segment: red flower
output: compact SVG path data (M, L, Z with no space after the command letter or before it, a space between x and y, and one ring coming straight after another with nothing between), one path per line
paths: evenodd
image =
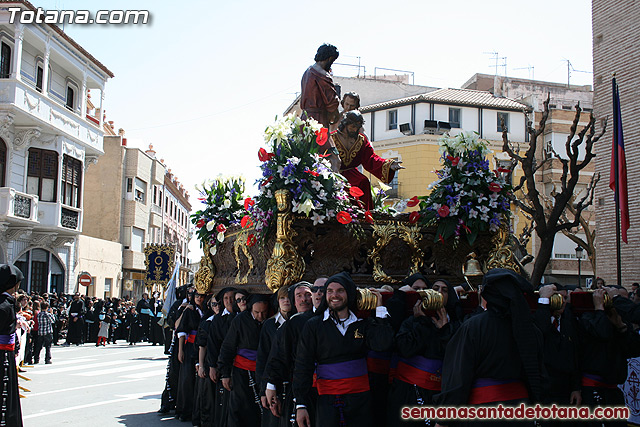
M216 229L218 232L225 233L227 229L226 228L223 224L219 224Z
M449 156L448 154L447 158L452 164L453 167L457 166L460 160L460 158L458 157Z
M506 168L499 167L497 170L498 172L503 173L510 173L511 171L510 169Z
M257 240L254 234L250 234L247 238L246 246L250 247L255 245Z
M345 225L351 223L352 221L350 214L345 211L340 211L336 216L337 219L340 223Z
M315 177L319 176L320 174L318 172L311 170L305 170L305 172L310 174Z
M374 222L374 220L370 211L368 210L364 213L364 217L365 221L371 224L375 223Z
M489 184L489 190L493 192L498 192L501 190L501 186L497 183L493 182Z
M203 219L201 219L197 221L196 226L198 228L202 228L205 224L205 220Z
M245 210L248 210L251 206L255 205L255 201L251 198L249 197L244 200L244 206Z
M246 215L242 218L241 223L241 227L244 228L248 228L252 226L253 226L253 222L250 216L248 215Z
M260 148L258 153L259 159L262 162L268 161L272 159L272 158L276 156L272 153L268 153L264 148Z
M325 154L319 154L317 155L321 158L326 158L330 156L331 154L332 153L329 153Z
M444 205L440 207L437 212L440 217L446 217L449 215L450 211L449 207L448 205Z
M350 195L358 199L364 195L364 193L360 188L356 187L351 187L349 191Z
M418 196L414 196L414 197L410 199L407 203L407 207L414 207L418 205L419 203Z
M416 224L420 217L420 213L416 211L413 211L409 216L409 220L410 224Z
M318 145L323 145L327 142L328 138L328 129L324 127L317 131L316 132L316 141Z

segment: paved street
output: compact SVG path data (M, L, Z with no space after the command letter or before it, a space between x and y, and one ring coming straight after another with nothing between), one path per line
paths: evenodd
M93 344L68 347L53 347L52 352L52 365L44 365L44 350L41 363L27 370L25 375L33 381L20 381L21 385L31 390L21 401L25 427L46 426L151 426L155 425L168 426L186 425L166 416L161 416L156 413L160 406L160 396L164 387L167 358L163 353L163 347L151 346L145 343L131 346L125 343L96 348Z

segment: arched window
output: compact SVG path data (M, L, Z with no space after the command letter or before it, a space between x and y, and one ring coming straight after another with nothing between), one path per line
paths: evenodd
M7 170L7 148L5 143L0 137L0 188L5 186L5 178Z
M72 111L76 111L78 108L77 96L78 92L78 87L76 83L70 80L67 80L66 91L66 97L65 104L66 108Z

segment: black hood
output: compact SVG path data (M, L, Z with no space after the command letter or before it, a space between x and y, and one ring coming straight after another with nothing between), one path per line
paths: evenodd
M347 295L347 302L349 310L353 312L357 311L357 298L358 292L355 283L348 272L341 272L328 278L324 286L325 294L324 292L324 297L320 305L316 311L316 313L321 314L328 308L327 297L327 287L332 283L339 283L345 288Z
M24 277L22 273L15 265L11 264L2 264L0 267L0 292L4 292L16 286L17 283L23 281Z

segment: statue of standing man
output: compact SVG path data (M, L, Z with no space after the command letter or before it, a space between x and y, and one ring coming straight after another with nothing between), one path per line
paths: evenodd
M303 119L310 117L315 119L329 130L331 124L337 122L339 118L339 113L338 108L340 104L340 100L330 72L332 65L339 56L338 50L335 46L328 44L324 44L319 47L315 56L315 63L307 69L303 75L301 83L301 93L300 106L303 112ZM330 149L329 141L319 148L321 153L331 150Z

